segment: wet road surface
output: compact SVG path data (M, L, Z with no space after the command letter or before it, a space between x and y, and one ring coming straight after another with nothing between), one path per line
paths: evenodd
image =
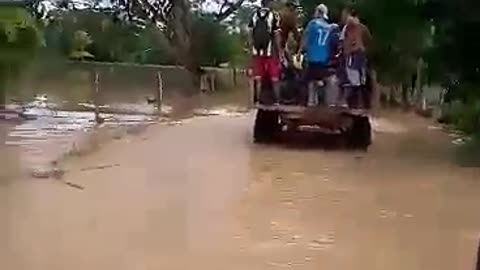
M434 270L472 269L480 230L480 170L460 168L452 161L450 138L424 121L413 116L388 115L376 120L375 142L368 153L298 149L294 147L255 145L251 143L252 114L194 118L175 125L158 124L141 135L111 142L98 152L67 164L67 181L83 186L85 190L77 190L53 180L27 179L6 182L0 185L0 269L45 270L219 269L257 269ZM103 170L91 167L104 165Z

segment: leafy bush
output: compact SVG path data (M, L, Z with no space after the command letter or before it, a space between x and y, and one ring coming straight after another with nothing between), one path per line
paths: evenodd
M2 7L0 10L0 106L2 106L5 102L7 83L18 76L20 72L24 70L26 65L32 57L36 50L39 44L40 38L34 21L28 12L22 8L16 7Z
M442 110L442 116L441 118L444 123L455 125L459 129L464 132L468 134L480 132L480 100L475 100L468 103L463 103L460 101L453 101L452 103L446 104Z
M460 145L456 150L456 159L462 166L471 167L476 167L480 165L480 134L475 134L473 137L466 139L465 143Z
M245 54L243 50L243 43L239 34L227 31L227 27L217 22L209 16L200 16L195 19L193 26L193 47L194 55L202 65L213 66L218 66L223 63L228 62L236 64L244 61Z

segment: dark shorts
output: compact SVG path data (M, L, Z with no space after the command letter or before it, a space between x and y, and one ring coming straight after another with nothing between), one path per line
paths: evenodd
M305 80L308 82L315 80L322 80L328 77L329 73L329 70L327 64L320 62L309 62L306 69Z
M366 69L367 65L367 57L365 52L360 50L359 51L355 51L346 56L347 60L347 67L350 68L357 70Z
M339 79L341 85L365 85L367 65L368 64L366 54L364 51L356 51L346 55L344 54L338 66L337 71L337 76Z
M365 51L356 51L348 55L346 61L346 71L348 82L351 85L358 86L362 85L363 87L366 83L367 59Z

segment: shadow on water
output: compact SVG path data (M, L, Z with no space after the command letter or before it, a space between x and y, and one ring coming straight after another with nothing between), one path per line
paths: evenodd
M307 132L284 132L278 139L277 144L282 147L287 149L310 150L319 150L338 151L347 150L346 143L344 137L338 134L328 134L317 132Z
M470 138L462 138L462 140L457 139L452 142L457 144L454 151L455 155L455 160L457 164L463 167L471 168L480 167L480 138L477 136Z

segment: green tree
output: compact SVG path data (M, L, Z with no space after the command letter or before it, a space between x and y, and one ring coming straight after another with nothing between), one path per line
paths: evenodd
M222 63L227 62L234 64L240 63L244 54L243 49L242 42L239 34L233 31L227 31L228 26L217 23L212 16L204 15L199 15L194 18L193 35L192 37L195 41L192 48L194 53L193 55L198 61L202 65L217 66Z
M0 107L6 103L6 95L9 82L16 78L26 67L29 61L33 56L40 43L39 34L33 19L27 11L21 7L9 7L3 6L0 10Z
M350 7L356 9L362 22L368 27L373 37L372 43L369 46L369 60L372 66L377 72L379 81L387 85L410 85L412 75L415 74L419 60L427 55L430 51L432 47L431 24L429 20L423 16L423 2L415 0L398 0L394 1L362 0L357 1L335 0L322 1L330 7L330 16L334 21L338 21L343 7ZM318 2L310 0L301 1L306 14L311 14Z
M70 54L70 58L78 60L79 60L91 59L95 57L90 53L87 51L87 47L93 43L93 41L89 34L85 31L79 30L74 33L72 43L72 50Z
M435 43L436 49L438 50L436 55L441 59L443 63L441 71L444 73L452 73L457 75L462 80L469 82L480 83L480 55L476 54L476 50L480 45L480 39L476 38L475 34L480 26L480 21L478 15L480 11L480 2L473 0L454 1L442 0L431 0L427 2L426 15L432 19L436 28Z
M137 29L126 23L113 21L109 15L89 10L82 10L78 11L70 11L57 15L56 19L48 24L44 31L46 43L45 54L48 57L52 55L68 57L71 53L76 31L86 31L93 41L84 50L94 56L96 61L117 62L130 62L145 63L170 64L176 62L172 58L172 51L164 34L155 27L149 26L144 29Z

